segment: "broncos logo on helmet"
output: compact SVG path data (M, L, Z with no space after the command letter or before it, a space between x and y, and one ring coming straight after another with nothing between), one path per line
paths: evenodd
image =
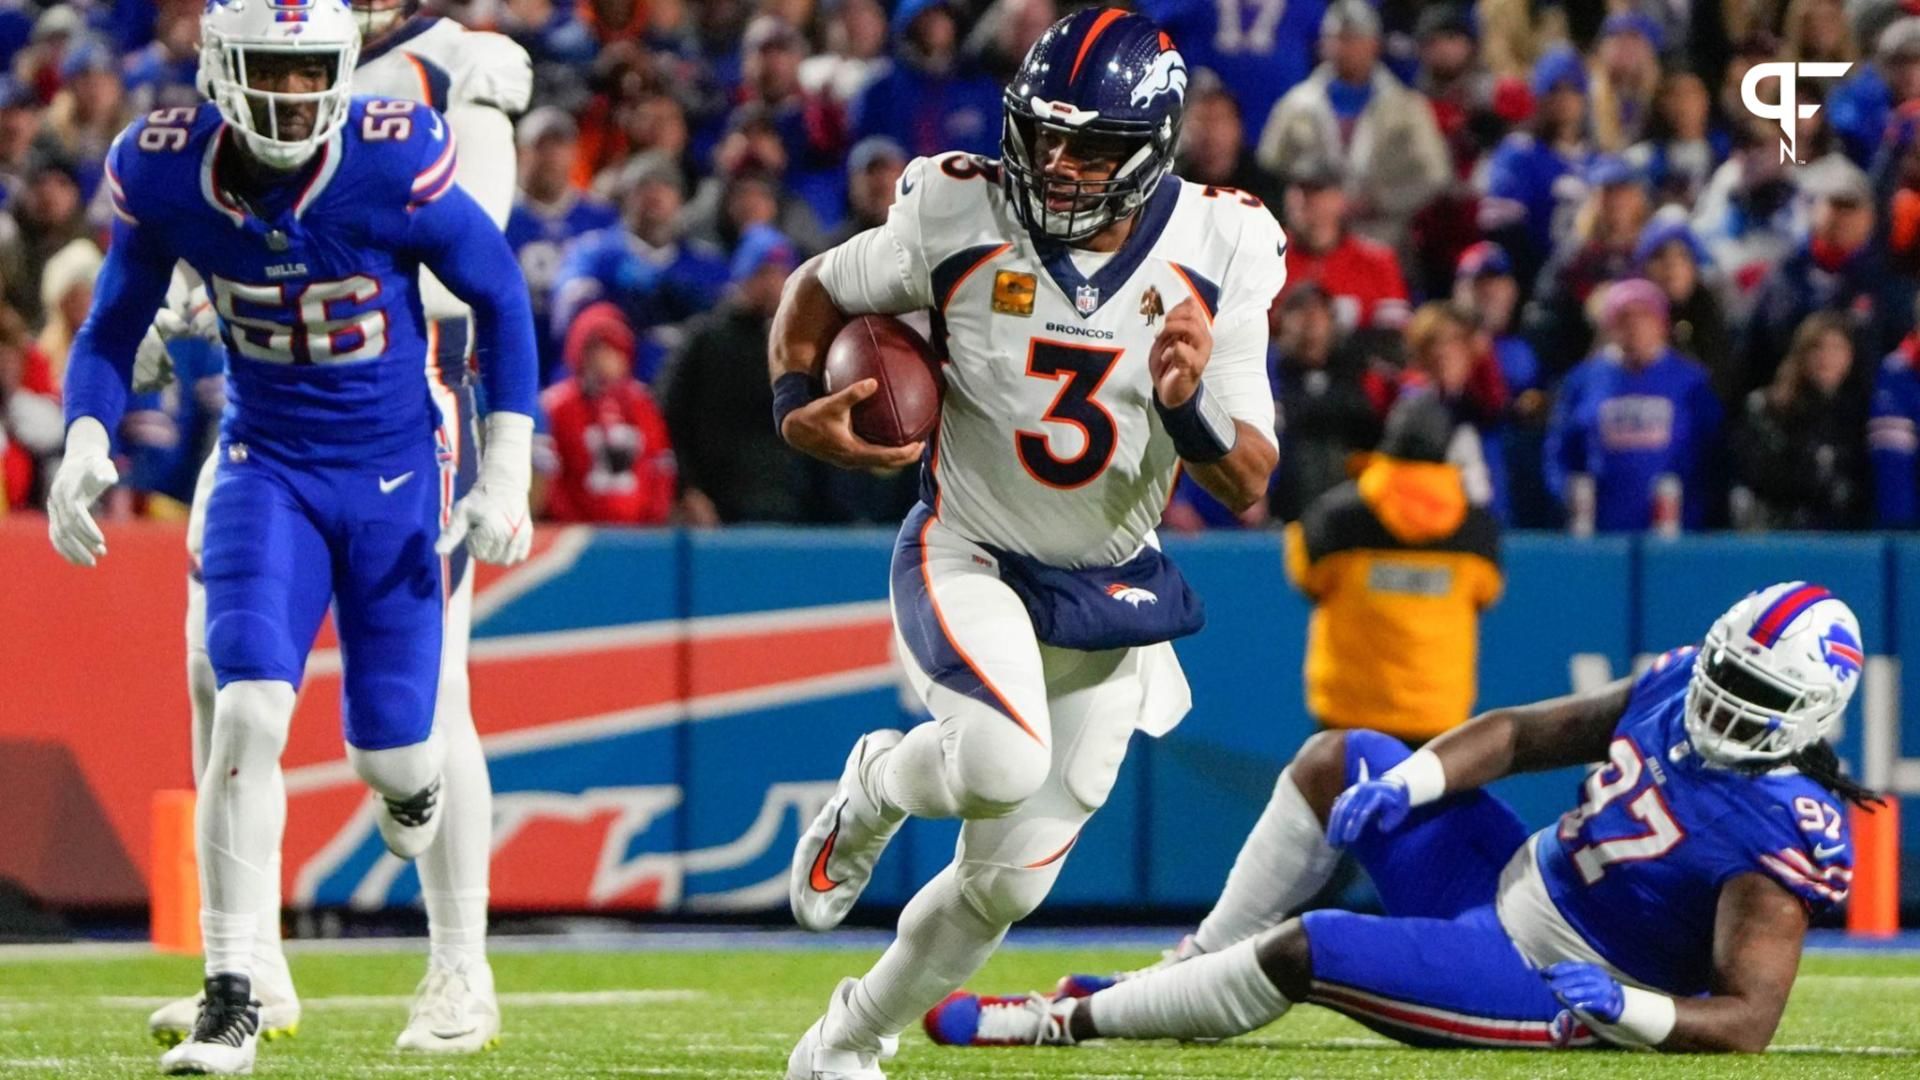
M1136 105L1148 104L1161 94L1170 92L1183 99L1188 80L1184 62L1177 51L1169 49L1157 55L1148 70L1131 88L1130 101Z

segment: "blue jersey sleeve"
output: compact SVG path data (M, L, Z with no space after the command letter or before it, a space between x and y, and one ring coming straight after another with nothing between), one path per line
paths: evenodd
M430 270L460 299L472 307L476 358L489 409L532 415L536 412L538 365L531 307L526 283L504 235L480 206L454 182L455 147L451 132L437 113L425 108L425 122L413 124L408 149L414 151L417 169L411 182L407 231L401 246Z
M66 423L84 417L93 417L114 433L126 408L136 350L156 310L165 300L174 261L152 226L139 224L138 169L128 169L125 132L109 150L105 177L115 215L108 250L96 280L90 310L71 345L65 383Z
M1588 471L1588 450L1586 436L1579 419L1590 368L1588 363L1584 362L1568 373L1557 395L1547 429L1543 451L1545 476L1550 492L1564 501L1566 497L1566 482L1570 475Z
M1920 523L1920 492L1916 491L1916 455L1920 450L1920 379L1902 350L1888 357L1878 375L1868 436L1874 475L1878 525L1888 528L1910 528Z
M1744 845L1752 862L1740 869L1761 872L1802 900L1815 915L1823 914L1839 906L1848 895L1853 874L1853 858L1847 810L1825 790L1803 776L1777 777L1770 785L1778 796L1767 821L1745 829Z
M1694 646L1684 646L1664 652L1636 677L1631 688L1627 716L1637 715L1635 706L1647 701L1654 701L1684 692L1691 675L1697 650Z

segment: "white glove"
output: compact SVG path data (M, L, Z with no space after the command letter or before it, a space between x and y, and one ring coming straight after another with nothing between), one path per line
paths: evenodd
M118 481L118 473L111 460L108 433L96 418L83 417L73 422L67 432L64 457L53 479L48 496L49 538L59 554L73 565L92 567L106 552L104 536L91 515L90 508L99 496Z
M148 393L162 389L174 381L175 375L167 349L168 342L187 337L193 337L212 342L219 341L219 321L202 285L185 286L184 282L177 280L169 292L167 305L158 310L136 351L132 387L136 393Z
M531 464L532 417L519 413L495 412L486 417L484 445L477 484L453 506L451 516L435 547L442 557L453 552L463 540L476 560L501 565L513 565L525 559L530 552L533 530L530 520L529 499Z

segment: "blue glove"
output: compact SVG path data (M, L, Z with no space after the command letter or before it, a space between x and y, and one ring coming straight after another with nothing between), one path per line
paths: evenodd
M1623 987L1603 969L1593 964L1574 962L1561 962L1548 967L1541 972L1557 999L1569 1008L1601 1022L1616 1023L1620 1020L1624 1007Z
M1398 779L1374 779L1363 781L1350 787L1337 798L1330 815L1327 834L1329 845L1343 849L1358 840L1371 826L1382 833L1391 832L1403 823L1412 807L1407 785Z

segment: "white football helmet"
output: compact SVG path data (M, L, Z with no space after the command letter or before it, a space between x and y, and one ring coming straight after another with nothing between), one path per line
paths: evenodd
M1774 585L1743 598L1713 624L1695 661L1685 703L1685 726L1694 748L1706 759L1727 765L1759 765L1781 762L1832 733L1859 683L1864 665L1864 648L1857 619L1848 606L1823 587L1799 581Z
M361 33L348 0L209 0L201 25L200 89L214 101L255 158L277 169L290 169L305 163L325 140L344 124L350 104L351 76L357 61ZM327 89L308 93L275 92L248 85L248 57L264 54L324 55L335 73ZM279 105L314 103L318 109L311 131L302 138L284 138L279 134Z

